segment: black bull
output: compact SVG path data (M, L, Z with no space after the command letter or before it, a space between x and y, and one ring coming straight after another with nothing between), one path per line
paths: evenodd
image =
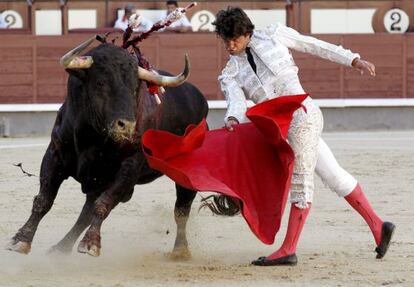
M70 252L81 233L88 228L78 247L78 251L95 256L99 256L101 247L100 233L101 225L112 209L120 202L126 202L131 198L135 185L148 183L163 175L148 166L140 145L140 137L144 131L150 128L163 130L182 135L189 124L197 124L207 115L208 109L207 102L199 90L187 82L178 87L172 88L167 87L161 105L157 105L154 97L148 94L146 84L137 77L137 67L136 60L124 50L112 44L102 44L87 53L93 57L94 63L88 70L67 70L70 74L68 82L68 95L57 116L53 129L50 143L42 160L40 176L40 191L34 199L32 211L29 219L19 230L8 245L8 249L23 253L28 253L35 233L39 223L51 208L61 183L70 176L81 183L82 190L86 195L86 202L75 224L59 243L51 248L56 251ZM177 225L177 234L173 252L177 256L189 256L185 229L192 202L196 193L180 186L176 185L177 198L174 212ZM135 128L135 120L138 124L135 140L131 141Z

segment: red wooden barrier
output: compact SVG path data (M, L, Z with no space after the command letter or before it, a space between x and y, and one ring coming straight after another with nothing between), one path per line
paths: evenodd
M377 77L372 78L367 75L361 76L354 70L308 55L294 52L295 59L300 69L300 74L304 88L315 98L414 98L414 40L414 36L410 34L399 35L381 34L371 35L325 35L320 38L343 46L361 54L364 58L375 63L377 68ZM67 74L58 63L59 58L67 51L91 35L87 33L71 34L64 36L35 36L22 34L18 35L0 35L0 103L58 103L63 101L66 93ZM183 67L185 52L189 53L192 69L189 81L197 85L210 100L223 99L218 85L217 78L226 62L227 54L218 38L212 33L164 34L156 34L143 42L141 49L153 65L160 69L175 73L180 72Z

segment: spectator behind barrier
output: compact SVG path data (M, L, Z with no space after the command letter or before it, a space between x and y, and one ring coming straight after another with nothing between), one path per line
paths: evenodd
M187 32L192 30L192 28L191 24L188 19L184 14L183 17L178 20L174 22L169 26L162 30L163 31L170 31L180 33ZM176 1L170 0L166 2L166 9L167 9L160 20L164 20L168 15L176 9L178 8L178 2Z
M124 9L124 15L116 20L115 25L114 23L114 28L120 29L124 31L125 31L128 26L128 20L131 15L135 12L138 16L139 15L138 10L135 10L133 5L131 4L127 4ZM137 32L145 32L151 29L153 23L149 20L145 18L141 15L140 18L140 25L132 31Z

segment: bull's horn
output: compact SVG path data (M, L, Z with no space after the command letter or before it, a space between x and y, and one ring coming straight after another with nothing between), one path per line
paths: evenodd
M84 50L95 40L96 36L93 36L82 43L64 55L60 60L60 64L64 66L65 69L69 69L73 68L84 69L88 68L92 65L93 61L92 57L90 56L78 57L79 54Z
M180 85L185 82L189 75L190 69L190 64L189 59L187 54L185 54L185 66L184 71L180 74L176 76L165 76L154 73L140 67L138 67L138 75L139 79L147 81L155 84L159 86L175 87Z

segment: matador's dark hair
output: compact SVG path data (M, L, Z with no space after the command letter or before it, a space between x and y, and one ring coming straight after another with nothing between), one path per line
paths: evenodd
M216 20L212 24L216 26L215 31L217 35L226 40L230 40L244 35L250 35L253 33L254 27L250 19L247 15L241 8L228 6L226 10L220 10L216 16Z

